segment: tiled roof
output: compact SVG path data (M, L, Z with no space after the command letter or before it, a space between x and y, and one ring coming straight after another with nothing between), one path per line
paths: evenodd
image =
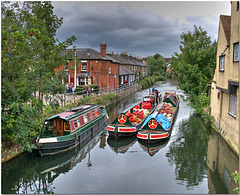
M85 60L92 59L96 60L96 59L100 60L98 59L104 60L104 59L100 54L100 53L92 49L76 49L76 53L77 59L81 59ZM73 50L71 49L67 49L63 51L62 51L61 55L65 55L69 52ZM72 58L73 60L75 57L75 55L73 51Z
M129 63L123 58L118 54L115 54L111 55L107 55L107 57L109 57L113 59L121 65L128 65Z
M133 75L134 73L125 67L120 66L120 71L119 75Z
M228 44L230 44L230 40L231 26L231 16L221 15L220 16L220 20L222 23L222 24L224 31L227 41Z

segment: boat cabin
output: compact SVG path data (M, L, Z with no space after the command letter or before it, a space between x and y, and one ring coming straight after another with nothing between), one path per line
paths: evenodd
M73 132L82 127L93 120L101 115L101 110L99 106L98 105L90 104L85 104L87 105L82 105L65 111L61 113L57 114L46 119L44 124L45 126L42 133L42 137L58 137L71 134L71 132Z

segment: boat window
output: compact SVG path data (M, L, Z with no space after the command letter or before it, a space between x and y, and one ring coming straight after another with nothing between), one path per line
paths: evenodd
M68 122L65 122L64 125L64 130L66 131L70 131L70 127Z
M49 131L53 130L53 121L50 121L49 124L48 129L49 127Z
M94 119L96 117L95 112L95 110L93 110L92 113L92 119Z
M88 113L89 121L93 120L92 119L92 117L91 113Z
M76 126L76 128L80 126L80 124L79 119L77 119L73 121L74 125L75 128Z
M84 116L83 114L84 123L87 123L88 122L88 118L86 113Z
M99 109L95 109L96 116L98 116L99 115L98 110Z
M53 120L54 124L54 126L55 128L57 124L56 120Z

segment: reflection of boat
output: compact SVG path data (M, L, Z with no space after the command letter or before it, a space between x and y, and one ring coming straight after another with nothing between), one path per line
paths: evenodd
M129 138L118 140L113 139L115 138L108 137L107 142L110 147L114 152L118 153L122 153L122 154L126 152L129 148L135 144L137 139L135 136L131 136L133 137L127 137Z
M35 152L34 156L32 153L24 153L17 158L10 161L7 166L3 165L2 177L6 178L2 181L4 189L2 187L2 193L5 194L17 194L21 193L42 194L53 194L54 190L53 181L61 175L68 172L85 159L86 167L91 166L90 155L91 150L98 144L101 137L104 137L103 132L106 128L106 124L97 130L90 134L87 138L83 140L75 147L63 153L52 155L45 156L40 158ZM14 177L9 177L9 175L14 175Z
M41 156L54 154L65 151L69 149L74 147L79 144L79 142L83 140L90 135L90 134L98 129L107 122L107 114L105 108L95 104L87 104L72 108L63 112L50 117L45 120L44 128L39 136L36 141L39 152Z
M119 114L116 118L112 123L108 125L107 129L109 133L109 136L114 138L117 139L134 135L138 132L137 131L141 126L145 120L148 116L150 114L155 110L156 106L161 99L161 93L156 90L155 91L144 97L142 101L132 106Z
M136 137L148 143L154 143L166 139L170 137L172 128L178 111L179 106L179 102L180 100L178 95L175 91L175 93L166 92L163 101L159 104L154 112L148 116L148 117L144 122L140 129Z
M78 144L76 147L62 154L57 154L53 156L49 157L43 157L47 159L48 159L47 163L42 163L40 167L41 168L41 172L42 174L47 172L52 171L56 169L59 169L66 166L68 171L72 169L76 164L80 162L86 157L87 153L90 153L91 149L93 149L99 141L101 132L100 134L99 132L100 128L98 131L96 131L89 136Z
M167 145L169 140L166 140L164 141L151 144L144 142L140 140L138 140L138 142L141 148L151 156L155 155L158 151Z

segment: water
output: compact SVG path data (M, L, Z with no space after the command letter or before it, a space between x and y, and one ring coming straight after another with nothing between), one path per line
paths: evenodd
M193 114L193 109L185 102L181 101L179 111L172 132L171 138L167 141L158 144L148 145L138 141L135 137L124 139L120 141L110 139L105 131L105 127L91 140L87 140L76 148L65 153L53 156L40 158L36 153L30 154L26 153L2 165L2 193L109 193L215 193L233 193L234 184L230 175L234 170L238 169L239 162L237 157L219 136L202 126L202 122L200 118ZM136 93L136 94L115 105L108 108L108 113L111 121L123 110L135 103L141 101L143 96L148 94L148 89ZM176 85L169 83L159 83L155 86L163 93L170 90L176 91L181 95L183 95L182 91L177 89Z

